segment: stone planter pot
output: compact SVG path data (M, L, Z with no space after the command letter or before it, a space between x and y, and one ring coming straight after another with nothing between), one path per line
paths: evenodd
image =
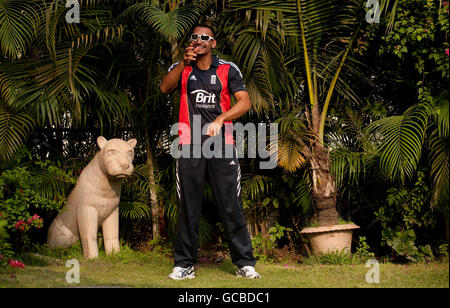
M343 225L324 226L318 227L304 228L300 233L302 237L308 239L314 255L319 255L324 253L339 252L346 250L350 253L351 251L351 247L353 230L359 229L359 226L352 224L345 224Z

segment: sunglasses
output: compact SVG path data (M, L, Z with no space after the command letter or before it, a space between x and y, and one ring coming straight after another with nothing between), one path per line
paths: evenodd
M193 41L197 41L199 37L200 37L200 38L202 42L206 42L210 41L215 40L214 38L208 35L201 34L203 35L195 34L191 34L190 36L190 40Z

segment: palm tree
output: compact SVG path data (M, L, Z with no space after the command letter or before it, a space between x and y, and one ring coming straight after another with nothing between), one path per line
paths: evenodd
M263 11L259 14L247 14L238 7L239 1L230 1L230 7L219 14L218 29L218 52L220 56L235 62L242 70L244 82L248 90L254 112L261 116L274 109L275 105L294 97L295 82L289 69L289 62L293 61L292 52L288 49L291 45L286 41L290 39L290 31L271 21L270 12Z
M114 65L110 63L105 63L101 56L122 39L123 26L115 24L103 6L88 0L82 4L90 5L90 14L81 17L80 24L68 24L65 19L66 7L58 1L27 0L23 1L5 0L0 3L0 38L1 49L0 68L0 134L2 138L0 144L0 160L8 160L26 140L34 127L86 127L89 116L93 115L100 124L100 130L106 125L111 127L112 123L122 125L130 118L130 105L126 93L120 90L111 75ZM105 123L103 119L109 119L110 123Z
M358 100L342 77L344 65L349 67L349 54L363 20L363 11L360 3L353 1L299 0L295 1L230 1L232 10L247 10L256 17L256 23L272 23L284 31L290 54L287 58L291 61L288 66L299 84L298 88L290 91L296 95L290 101L291 111L278 120L280 124L279 165L291 172L305 165L309 167L312 177L312 195L316 210L315 219L319 225L334 225L339 221L336 206L337 194L335 182L330 173L329 147L324 141L325 127L328 120L328 112L334 96L339 95L350 100ZM298 106L302 96L309 101L305 106Z

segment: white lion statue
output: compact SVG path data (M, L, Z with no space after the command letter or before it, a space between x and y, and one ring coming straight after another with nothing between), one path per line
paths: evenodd
M107 140L101 136L96 139L100 150L81 173L74 188L68 197L64 210L59 213L50 226L48 233L48 242L49 248L61 247L66 248L81 239L83 254L86 259L98 258L97 234L99 227L102 227L104 246L107 254L120 250L119 239L119 204L123 179L131 175L134 170L133 163L134 151L137 141L133 139L126 141L119 139Z

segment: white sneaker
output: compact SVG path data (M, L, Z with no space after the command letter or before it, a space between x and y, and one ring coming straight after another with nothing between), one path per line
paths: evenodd
M187 279L185 278L191 279L195 278L194 266L192 266L190 267L185 268L181 267L176 267L174 268L172 273L166 278L176 280L180 280Z
M252 266L245 266L241 268L240 268L236 271L236 275L239 277L249 278L250 279L261 278L261 275L254 270L256 269Z

